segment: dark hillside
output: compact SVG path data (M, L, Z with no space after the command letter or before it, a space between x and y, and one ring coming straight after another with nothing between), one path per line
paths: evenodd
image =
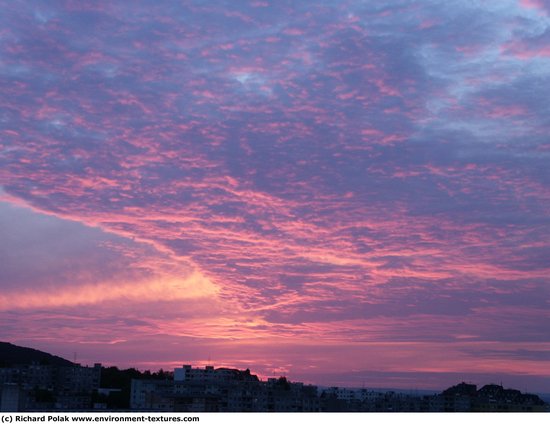
M44 352L30 348L18 346L5 342L0 342L0 367L9 367L17 365L26 365L36 363L36 364L62 366L69 366L74 365L72 362L57 356Z

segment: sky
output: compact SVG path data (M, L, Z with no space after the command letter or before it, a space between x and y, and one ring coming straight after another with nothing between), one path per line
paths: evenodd
M368 1L352 0L110 1L0 1L0 340L44 350L78 362L157 370L186 364L249 368L261 377L287 376L290 380L337 386L442 389L464 380L475 384L501 383L524 391L550 392L550 0Z

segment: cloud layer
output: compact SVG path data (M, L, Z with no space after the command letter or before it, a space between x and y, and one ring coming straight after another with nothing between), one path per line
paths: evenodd
M54 348L85 347L91 362L105 342L113 343L102 357L119 364L144 341L162 341L166 351L132 358L139 365L205 361L255 366L262 374L286 370L291 377L349 377L349 369L431 373L514 374L533 378L536 387L549 370L550 180L549 172L550 8L545 1L454 2L393 0L389 2L321 1L312 3L248 1L195 2L100 2L90 6L70 1L5 3L0 21L0 175L1 273L0 319L9 323L4 339ZM188 355L176 353L189 338L198 347Z

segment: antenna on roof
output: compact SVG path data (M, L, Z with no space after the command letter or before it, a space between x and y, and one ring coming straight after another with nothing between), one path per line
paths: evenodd
M77 357L77 352L75 352L77 351L73 352L73 361L76 365Z

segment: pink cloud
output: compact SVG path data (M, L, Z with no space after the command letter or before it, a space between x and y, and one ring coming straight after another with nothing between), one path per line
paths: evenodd
M543 0L520 0L520 5L525 8L530 9L535 9L540 13L546 15L548 11L548 5L544 3L546 2Z

